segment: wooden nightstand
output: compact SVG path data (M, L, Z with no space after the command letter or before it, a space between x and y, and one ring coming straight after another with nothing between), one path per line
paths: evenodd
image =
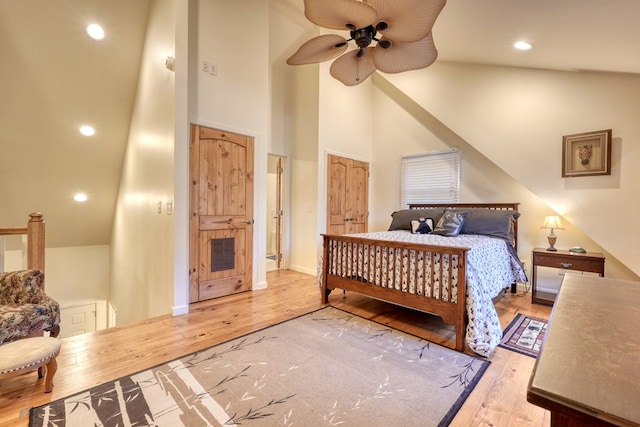
M589 252L585 253L578 253L570 252L565 250L551 251L541 248L534 248L532 251L532 274L531 281L532 303L536 303L552 305L555 300L555 294L548 292L541 292L537 290L537 266L597 273L604 278L604 271L605 256L600 253Z

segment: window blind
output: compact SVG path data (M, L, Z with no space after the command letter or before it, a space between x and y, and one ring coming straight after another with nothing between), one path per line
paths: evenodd
M460 167L460 152L458 148L447 150L403 157L401 167L401 200L402 208L407 208L409 203L457 203L459 199Z

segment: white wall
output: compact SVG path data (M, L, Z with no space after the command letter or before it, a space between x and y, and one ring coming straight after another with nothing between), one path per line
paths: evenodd
M295 96L293 100L294 110L293 114L291 172L291 234L291 259L290 268L294 270L309 274L316 274L317 262L318 216L319 212L318 197L318 102L319 95L318 76L318 66L296 67L294 77L289 82L294 88Z
M193 83L197 72L196 59L197 47L193 41L195 37L189 33L190 23L197 20L197 8L195 2L191 0L175 0L175 51L176 65L175 76L174 147L173 151L174 157L174 198L173 231L174 235L173 248L173 314L177 315L187 313L189 308L189 262L188 258L189 248L189 155L190 131L189 120L191 113L195 108L195 87Z
M621 74L553 71L437 62L426 70L383 76L446 126L479 151L550 206L549 213L555 210L569 222L582 231L636 274L640 274L640 251L630 235L640 235L640 224L634 216L640 205L640 169L635 166L640 160L640 150L635 142L640 139L640 123L637 119L640 108L640 77ZM562 136L609 128L613 129L612 172L610 176L561 178ZM559 242L563 242L563 232L559 231Z
M110 300L117 309L119 325L163 314L171 313L174 301L173 260L173 217L168 214L167 205L173 202L174 166L174 73L164 67L166 56L174 56L175 32L175 2L171 0L155 0L152 4L148 24L135 104L131 122L112 234ZM158 214L158 203L162 205Z
M319 32L304 16L301 7L297 8L287 1L273 0L270 3L270 33L269 38L271 98L271 130L270 153L286 156L285 209L284 225L285 229L285 251L289 256L285 261L289 269L316 275L316 243L319 233L317 226L318 204L318 139L319 77L317 65L291 66L286 64L286 59L304 42Z

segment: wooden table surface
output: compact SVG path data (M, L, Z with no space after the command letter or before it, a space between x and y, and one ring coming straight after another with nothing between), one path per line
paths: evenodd
M543 347L533 371L528 388L527 398L530 402L551 410L553 422L554 412L585 421L590 417L615 425L640 426L640 282L612 279L568 273L564 279L552 312L548 330ZM587 421L587 425L598 425L591 421Z

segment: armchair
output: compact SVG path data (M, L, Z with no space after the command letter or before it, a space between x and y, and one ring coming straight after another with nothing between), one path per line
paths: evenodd
M0 273L0 344L28 336L40 334L44 331L49 331L51 336L55 337L59 334L60 308L57 301L45 294L43 288L44 274L41 270L32 269Z

